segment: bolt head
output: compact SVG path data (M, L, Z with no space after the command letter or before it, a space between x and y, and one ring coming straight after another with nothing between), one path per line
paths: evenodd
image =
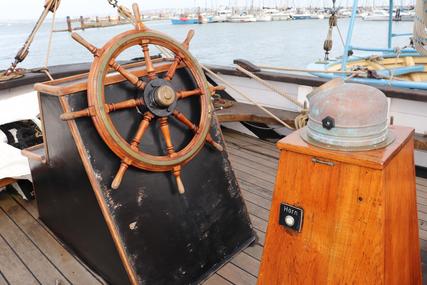
M334 118L333 118L329 116L326 117L322 120L322 124L323 128L328 129L326 130L330 130L335 127L335 122Z

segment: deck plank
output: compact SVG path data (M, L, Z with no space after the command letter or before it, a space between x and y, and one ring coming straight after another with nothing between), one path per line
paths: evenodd
M416 177L416 182L417 184L422 186L427 187L427 180L426 178Z
M256 285L257 278L245 271L239 267L231 263L229 263L224 266L217 272L219 275L233 284L238 285Z
M235 265L252 275L256 278L258 275L259 268L260 264L260 261L249 255L244 252L241 252L241 253L237 255L233 258L231 262Z
M231 285L234 284L230 282L225 279L219 275L218 274L214 274L207 280L202 284L207 285Z
M62 284L71 284L45 255L42 250L35 245L29 238L16 224L1 207L0 214L0 231L4 237L13 249L18 257L20 258L39 281L43 284L56 284L58 281Z
M246 201L246 206L248 210L249 213L267 222L268 222L269 216L269 212L267 209L260 207L255 203L250 202L250 201L245 199Z
M48 260L61 272L63 276L73 284L102 284L100 280L98 279L90 272L53 237L34 217L27 212L13 199L9 196L4 195L0 199L1 207L34 244L40 249Z
M263 247L258 244L255 244L251 246L244 250L244 252L248 254L258 260L261 260L262 255Z
M254 184L243 179L245 178L241 177L238 177L238 180L240 187L248 192L253 193L257 195L267 199L271 201L273 193L272 189L267 189Z
M6 284L7 283L12 284L26 284L30 285L35 284L40 284L40 283L22 261L15 253L1 233L0 235L0 267L2 274L3 279L7 280Z
M4 275L0 270L0 285L9 285L8 282L5 277Z

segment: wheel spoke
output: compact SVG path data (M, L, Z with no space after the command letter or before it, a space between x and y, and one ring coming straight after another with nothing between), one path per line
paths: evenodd
M188 50L189 48L190 43L193 37L194 37L195 31L191 29L188 32L186 37L182 44L185 49Z
M138 88L142 90L143 89L145 88L146 83L141 80L135 75L124 68L113 59L112 59L109 64L112 68L118 72L129 81Z
M130 99L128 100L127 100L115 103L107 104L106 105L106 109L108 113L124 109L128 109L133 108L144 105L144 101L141 99Z
M154 115L149 112L144 113L144 117L139 126L137 132L131 142L131 148L135 150L138 150L140 142L151 121L154 117ZM112 189L118 189L120 186L123 178L129 166L130 164L131 166L131 161L127 159L121 160L121 164L117 173L111 185Z
M131 163L130 161L126 160L122 160L118 171L111 185L111 188L116 190L117 189L120 187L122 180L126 172L126 171Z
M175 156L175 151L172 143L169 126L167 117L163 117L159 119L160 125L161 130L164 137L167 149L167 154L168 152L169 157L171 157Z
M166 80L172 80L176 72L177 67L178 67L181 62L182 58L178 55L176 55L174 60L164 78Z
M79 118L85 117L89 117L93 115L94 111L93 112L93 107L91 107L77 111L71 112L66 112L60 115L60 119L64 121L73 120Z
M71 35L73 39L83 46L90 52L95 56L93 57L99 57L100 53L98 48L91 44L78 34L74 32Z
M143 41L141 45L143 50L144 58L146 64L146 68L149 79L152 80L156 78L156 75L155 70L153 66L152 60L149 52L148 41Z
M161 131L165 139L165 140L168 156L172 158L176 156L176 154L172 142L169 128L168 119L165 117L159 119ZM176 179L176 181L179 193L182 194L185 192L185 188L183 184L182 180L180 176L181 172L181 165L178 165L174 167L172 172Z
M173 62L164 79L168 80L172 80L175 74L177 69L183 58L183 55L178 55L177 53ZM182 44L185 49L188 50L189 48L190 43L194 35L194 30L189 30L185 39Z
M179 121L185 125L196 134L199 130L199 128L187 118L184 114L180 112L175 110L173 113L173 116ZM215 142L209 133L208 133L206 137L206 141L219 151L223 152L223 147L219 143Z
M146 30L146 28L142 21L140 10L138 4L134 3L132 6L134 17L134 24L136 29L139 30Z
M146 112L144 115L144 117L139 126L137 132L131 142L131 148L135 150L138 150L140 142L148 127L151 121L154 117L154 115L150 112Z
M177 99L183 99L192 96L202 95L203 94L202 90L198 88L198 89L191 90L187 91L181 91L177 92Z
M177 92L177 95L178 99L182 99L193 96L203 95L205 93L199 88L196 89L187 91L186 90ZM209 90L212 96L214 95L216 91L222 91L226 89L222 86L209 86Z

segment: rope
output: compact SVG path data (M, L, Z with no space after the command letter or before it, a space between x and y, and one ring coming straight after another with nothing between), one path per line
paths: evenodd
M221 77L216 74L206 67L202 65L203 70L213 77L220 81L231 89L233 90L240 95L245 98L253 104L259 108L274 119L280 124L290 129L295 129L289 125L264 107L259 104L248 96L236 88L231 84Z
M38 31L42 25L45 19L49 12L49 11L54 12L58 9L60 1L61 0L50 0L45 3L43 11L35 25L32 31L25 42L23 46L18 52L15 57L15 60L11 65L6 71L4 74L7 76L16 71L16 66L25 59L29 52L29 48L34 39L35 36Z
M49 71L48 66L49 59L52 47L52 44L53 32L55 28L55 24L56 14L57 9L55 9L53 13L52 18L51 28L49 36L48 45L45 61L45 66L44 64L45 69L44 71L45 73L49 78L52 82L54 80L52 76Z
M271 84L252 73L245 69L239 66L236 66L236 69L241 72L255 80L265 86L272 90L278 94L284 97L289 101L301 108L304 109L304 104L300 103L298 100L291 96L283 92Z
M302 112L294 119L295 127L296 129L300 129L306 126L309 118L308 114L308 110L304 110L304 112Z
M338 25L338 23L336 27L338 32L343 48L344 47L345 47L344 39L343 38L341 31Z

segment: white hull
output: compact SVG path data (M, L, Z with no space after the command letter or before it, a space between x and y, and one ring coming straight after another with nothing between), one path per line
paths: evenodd
M368 21L388 21L388 16L372 16L368 15L368 16L363 17L363 20Z
M273 14L272 16L272 20L275 21L284 21L292 19L290 18L292 17L288 14Z
M259 22L268 22L272 21L272 16L268 15L259 15L261 16L256 16L256 21Z
M213 16L211 22L215 23L222 22L226 22L228 17L226 15L223 15L219 16Z
M255 17L251 15L245 15L243 16L232 16L228 18L228 21L234 23L243 23L252 22L256 22L256 17Z

